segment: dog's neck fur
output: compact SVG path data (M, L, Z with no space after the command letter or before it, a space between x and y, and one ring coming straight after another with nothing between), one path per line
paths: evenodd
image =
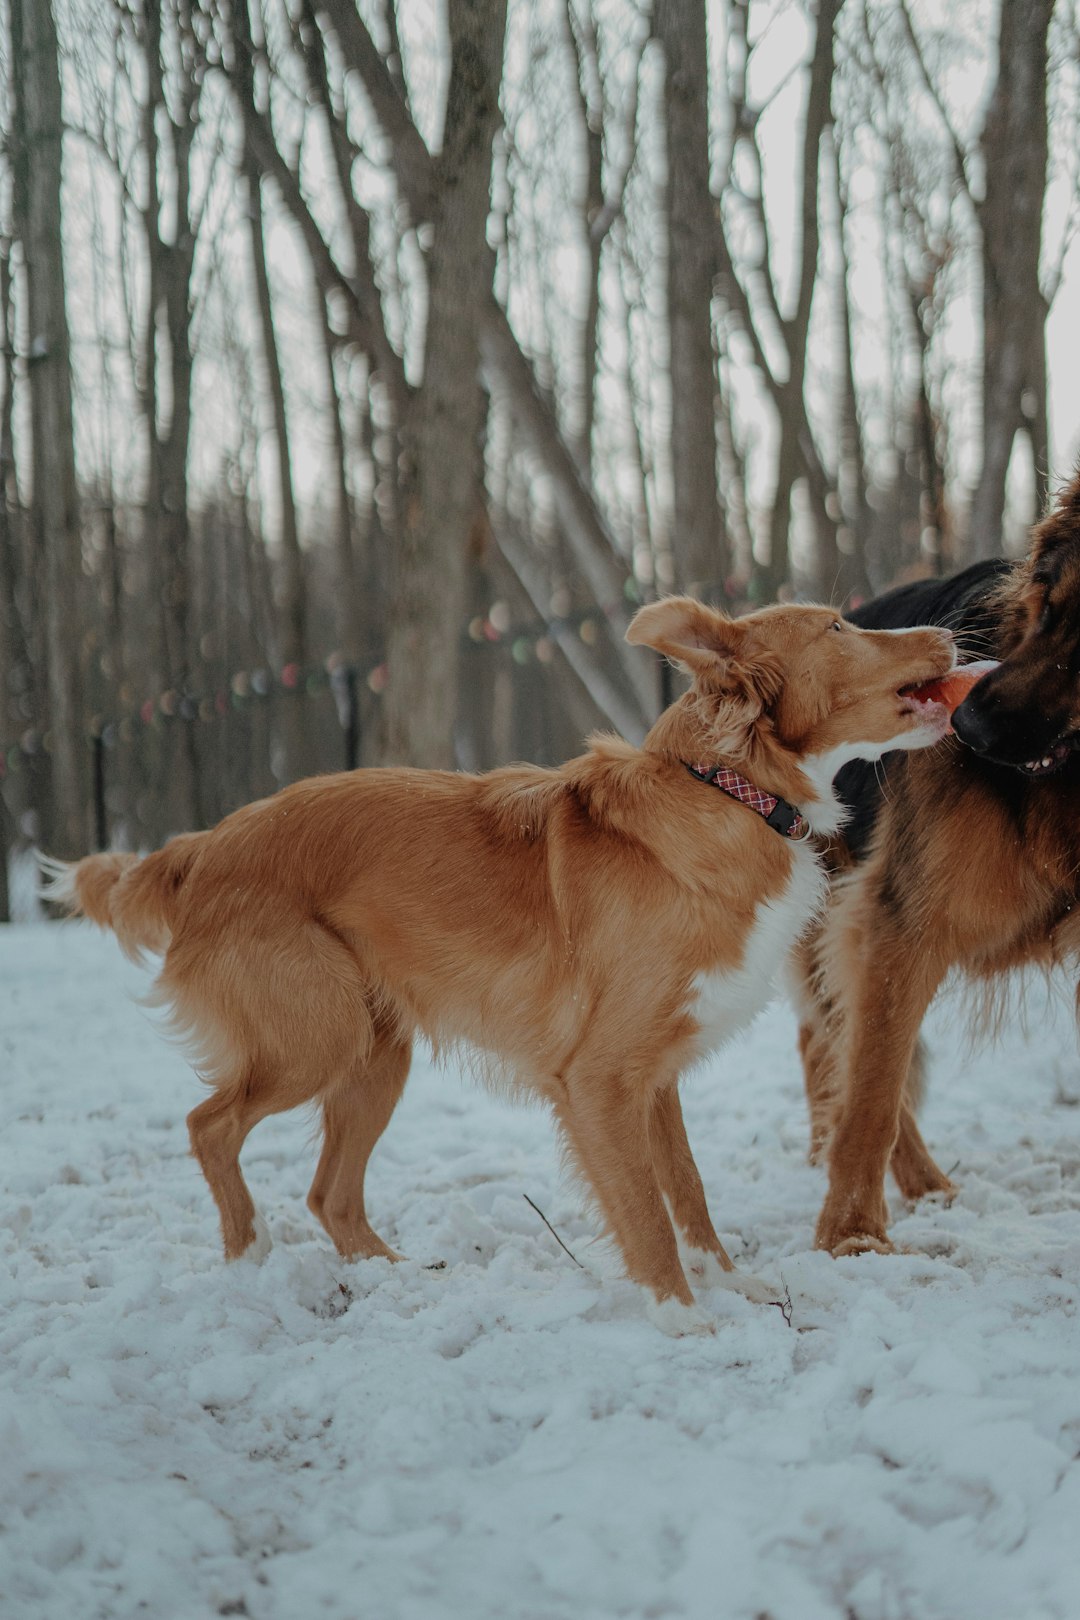
M693 689L682 696L660 716L644 740L643 751L658 754L674 763L704 763L729 765L757 787L798 807L815 833L830 834L839 829L846 813L832 789L832 778L845 760L818 755L803 755L777 737L771 716L760 711L754 717L737 698L731 704L731 725L709 726L701 720Z

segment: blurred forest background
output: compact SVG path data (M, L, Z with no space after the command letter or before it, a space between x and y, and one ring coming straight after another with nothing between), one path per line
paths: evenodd
M1080 109L1076 0L386 0L0 0L0 855L37 843L67 855L110 841L146 847L311 771L386 761L482 769L515 756L557 762L597 724L639 739L661 703L661 672L621 635L638 601L685 589L736 610L784 596L850 601L898 580L1018 547L1045 499L1052 466L1046 332L1068 271L1077 209ZM1077 310L1065 344L1060 372L1076 368Z

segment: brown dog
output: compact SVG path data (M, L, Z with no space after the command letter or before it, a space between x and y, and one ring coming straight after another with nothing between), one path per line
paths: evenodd
M834 829L840 813L830 783L843 760L928 745L945 733L946 711L900 693L952 667L953 638L933 628L900 635L857 632L826 608L771 608L735 622L689 599L673 598L641 609L628 635L678 661L693 682L637 749L613 737L594 737L587 753L555 771L519 765L476 776L402 769L367 770L304 781L230 816L211 832L178 837L154 856L98 855L67 868L51 862L51 898L114 929L125 950L166 953L156 991L215 1093L189 1115L191 1142L219 1208L227 1258L264 1253L269 1241L240 1172L239 1153L249 1131L264 1116L318 1099L326 1135L308 1202L344 1256L396 1258L368 1224L363 1195L365 1165L401 1094L417 1032L440 1048L463 1042L550 1103L569 1149L659 1324L676 1333L704 1327L680 1262L672 1217L699 1270L733 1271L712 1224L682 1123L677 1078L752 1017L771 995L777 971L821 900L824 876L811 844L783 834ZM761 815L711 783L719 766L744 774L762 801Z
M888 1167L906 1198L954 1190L927 1150L915 1121L921 1070L917 1038L926 1009L950 969L983 981L1028 963L1046 967L1080 954L1080 477L1037 529L1025 560L978 564L952 579L917 582L869 603L852 616L859 624L897 628L912 623L948 623L967 651L1003 661L954 712L956 739L919 758L898 755L876 776L852 766L840 783L853 815L830 855L839 876L824 924L801 944L800 1038L812 1121L812 1154L828 1149L829 1192L817 1226L817 1244L837 1254L889 1249L884 1182Z

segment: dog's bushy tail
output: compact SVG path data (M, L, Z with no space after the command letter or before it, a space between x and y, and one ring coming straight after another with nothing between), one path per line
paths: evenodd
M164 848L145 858L129 853L110 853L94 855L69 864L38 853L38 863L45 881L39 891L41 898L75 916L84 916L115 933L124 953L136 960L146 952L163 953L169 942L177 897L199 853L205 833L191 833L174 838Z

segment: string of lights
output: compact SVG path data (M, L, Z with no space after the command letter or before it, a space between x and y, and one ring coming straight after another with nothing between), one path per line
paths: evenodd
M302 666L290 661L277 670L267 665L235 671L210 694L172 688L123 704L120 714L92 714L83 730L88 745L108 749L133 743L140 731L162 727L173 721L205 724L215 722L250 703L268 700L280 694L312 694L330 689L336 697L343 726L347 723L349 689L364 684L376 697L383 693L390 677L384 660L358 666L334 652L321 662ZM557 638L571 628L586 645L595 645L600 633L600 620L612 610L593 607L571 612L543 624L514 624L506 603L495 602L487 614L472 618L463 636L463 644L471 649L496 648L508 651L515 664L549 664L555 657ZM53 751L51 732L30 728L0 744L0 779L19 770L26 759Z

